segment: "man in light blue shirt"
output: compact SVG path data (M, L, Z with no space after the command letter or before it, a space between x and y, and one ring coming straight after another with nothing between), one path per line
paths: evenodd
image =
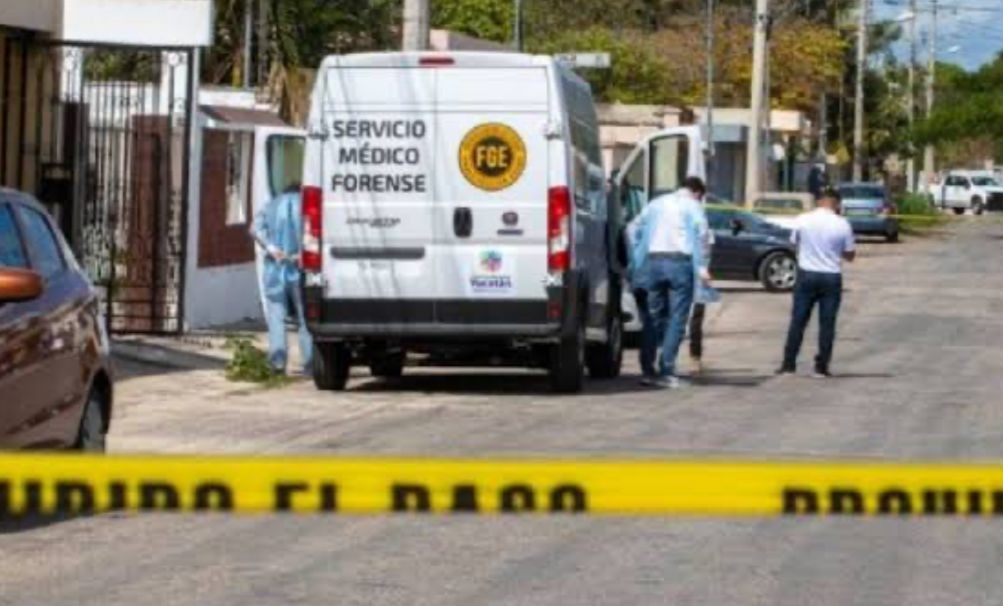
M268 202L255 216L251 234L265 253L262 284L269 337L269 363L276 372L285 373L288 358L285 320L289 312L289 302L293 304L299 325L299 343L304 372L310 373L312 358L312 340L305 321L300 284L300 274L299 262L302 228L299 186L294 185Z
M709 231L706 216L701 203L706 190L703 181L696 177L688 177L679 191L653 199L638 217L635 229L637 235L631 262L635 271L642 268L650 315L655 326L655 332L662 347L658 376L649 383L660 387L677 388L683 385L676 375L675 362L690 313L697 279L709 282L710 277L702 258L709 247Z

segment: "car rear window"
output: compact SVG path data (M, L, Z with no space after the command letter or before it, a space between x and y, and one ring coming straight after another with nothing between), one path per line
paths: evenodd
M0 266L10 268L28 268L27 259L12 212L8 205L0 205Z
M865 198L884 198L884 189L877 187L857 186L841 187L840 192L841 197L846 198L858 199Z

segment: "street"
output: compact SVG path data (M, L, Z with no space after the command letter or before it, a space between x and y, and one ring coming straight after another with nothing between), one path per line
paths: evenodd
M900 244L866 243L848 271L832 377L824 382L807 377L815 345L814 323L802 351L800 377L775 378L791 303L788 295L771 295L753 283L726 283L723 302L708 309L706 372L686 391L652 391L639 387L636 351L628 351L623 378L609 382L589 381L582 396L552 396L545 375L522 370L408 369L400 382L377 382L359 368L345 393L320 393L303 377L285 388L270 390L226 381L220 368L173 370L131 361L120 363L115 420L109 438L110 452L391 454L489 457L495 455L686 457L943 459L967 461L1003 459L1003 317L1003 267L999 264L1003 222L997 216L967 217ZM994 519L706 519L603 517L319 517L109 514L95 517L0 527L0 604L854 604L967 605L1003 603L1003 587L996 576L1003 561L1003 527Z

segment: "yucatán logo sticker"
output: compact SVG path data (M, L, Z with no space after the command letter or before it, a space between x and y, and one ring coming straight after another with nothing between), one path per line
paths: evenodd
M459 154L459 165L464 176L472 185L486 191L496 191L504 189L515 183L523 173L526 163L526 148L519 134L509 126L498 123L487 123L476 126L465 135L460 145Z

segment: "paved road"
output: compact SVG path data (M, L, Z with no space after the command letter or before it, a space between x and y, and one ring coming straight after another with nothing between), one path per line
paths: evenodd
M932 237L896 245L870 244L850 272L832 381L773 378L790 300L745 287L732 288L710 318L709 372L699 385L682 393L638 390L634 363L623 380L593 385L580 397L550 397L543 378L527 373L413 371L400 384L381 384L360 376L345 395L318 394L306 382L267 392L225 382L215 368L166 374L154 367L129 365L111 443L117 451L410 453L485 455L494 453L801 456L840 456L902 458L1003 459L1003 254L1003 220L966 220ZM858 604L963 605L1003 603L1003 523L991 520L865 520L786 519L752 520L588 518L318 518L107 515L34 527L7 528L0 537L0 604L726 604Z

